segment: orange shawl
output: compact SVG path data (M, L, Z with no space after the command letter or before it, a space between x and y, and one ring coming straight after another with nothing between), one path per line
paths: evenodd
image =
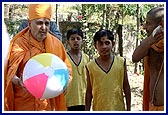
M10 46L7 62L5 66L4 73L4 110L9 111L13 111L14 109L14 94L12 80L13 76L17 74L18 74L19 77L22 74L24 66L30 57L29 52L29 47L28 43L29 41L31 45L36 47L36 49L32 49L32 56L33 56L42 52L38 49L42 48L38 45L36 40L31 37L30 42L28 39L29 27L27 27L16 35L11 41ZM48 32L47 37L44 42L45 44L45 49L47 53L51 53L56 55L62 59L68 67L71 76L71 65L67 57L66 58L66 53L65 49L63 45L60 41L50 34ZM66 109L66 102L64 97L64 93L62 93L62 94L54 98L50 99L52 110L65 111ZM16 41L19 47L17 49L15 42L16 44ZM13 46L15 43L15 48L13 48ZM18 69L19 67L20 69L20 70Z
M143 111L148 111L149 110L149 106L150 98L149 89L150 77L149 72L148 61L149 57L147 55L144 59L144 81L143 96ZM155 44L154 43L151 47L157 52L164 52L164 39L161 40Z

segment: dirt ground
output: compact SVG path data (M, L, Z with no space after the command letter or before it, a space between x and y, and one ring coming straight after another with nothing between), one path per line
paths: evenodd
M128 73L128 77L130 85L131 91L131 111L142 111L142 100L143 86L143 81L144 77L145 76L136 74L130 73Z

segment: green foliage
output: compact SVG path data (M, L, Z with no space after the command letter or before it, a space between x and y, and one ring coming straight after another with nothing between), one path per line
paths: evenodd
M16 36L16 34L18 31L17 32L18 28L22 22L22 20L18 20L10 19L8 20L6 20L5 23L7 26L7 30L9 34L10 37L13 37L15 34Z
M136 16L136 12L137 8L136 4L123 4L118 6L122 9L123 13L124 16L130 15L128 16Z
M93 41L93 37L96 31L100 29L100 28L104 28L112 30L116 32L117 28L118 28L118 24L126 25L127 23L132 28L131 30L127 30L128 32L132 31L136 32L137 27L136 29L137 4L74 4L70 4L68 10L69 11L64 11L68 8L62 7L64 9L59 9L59 13L68 13L69 21L59 23L60 31L62 32L63 36L63 43L66 44L66 39L65 41L66 35L66 31L71 28L74 27L81 27L84 33L84 43L82 49L92 58L95 56L97 56L97 52L95 50ZM26 18L27 12L27 5L23 4L9 4L5 6L7 6L11 9L8 15L10 15L8 19L5 19L5 24L6 22L8 33L9 31L10 36L14 36L17 32L17 30L22 21L23 18ZM139 4L140 8L140 14L141 22L144 22L145 17L147 12L153 7L158 6L163 6L163 4ZM138 39L143 39L145 35L143 31L142 33L135 33L138 34ZM76 16L77 15L81 15L82 19L79 20ZM69 22L71 21L71 17L73 17L74 18L76 22ZM71 14L75 13L75 16Z
M142 19L142 21L145 21L145 18L148 11L154 7L163 6L163 4L143 4L145 5L141 5L140 8L140 16Z
M25 20L27 16L28 6L27 4L5 4L4 7L5 8L4 15L5 18L4 21L7 27L8 32L11 38L17 33L18 28L22 22L24 18Z

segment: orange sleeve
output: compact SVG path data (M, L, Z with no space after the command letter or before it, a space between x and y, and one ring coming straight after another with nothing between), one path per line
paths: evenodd
M150 96L149 91L149 85L150 79L149 72L148 61L148 57L145 57L144 60L144 80L143 95L143 111L148 111L149 109Z
M19 48L18 44L15 44L14 41L12 41L10 47L9 55L8 58L7 62L5 66L4 79L4 100L5 110L13 110L14 98L13 86L12 81L13 76L16 75L20 63L24 57L24 51L23 53L22 49Z

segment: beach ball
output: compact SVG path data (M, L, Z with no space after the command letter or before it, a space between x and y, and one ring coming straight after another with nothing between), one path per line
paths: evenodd
M53 54L49 53L41 53L43 54L39 54L29 59L25 66L24 70L23 71L23 81L24 85L29 92L34 96L40 99L46 99L55 97L59 95L65 90L69 80L69 72L67 67L63 61L57 56Z

